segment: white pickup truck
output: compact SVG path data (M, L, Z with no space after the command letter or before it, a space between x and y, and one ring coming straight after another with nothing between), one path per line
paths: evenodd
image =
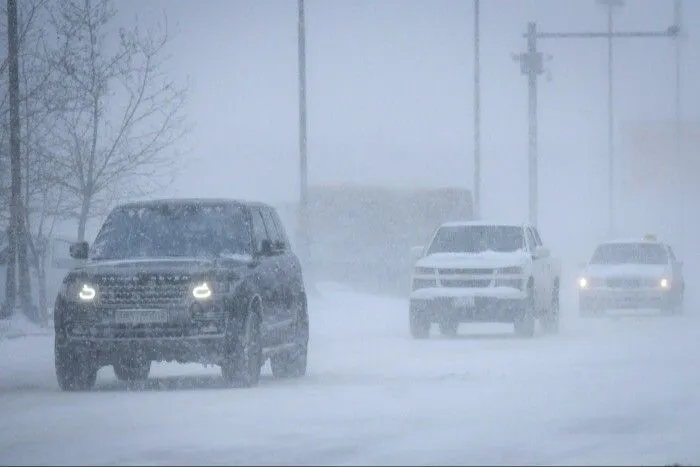
M560 263L543 244L537 229L529 225L476 222L450 222L442 225L437 229L427 247L414 247L413 252L418 258L413 271L409 310L410 333L415 338L428 338L432 323L438 323L442 335L451 336L456 335L460 322L484 322L513 323L516 334L525 337L534 336L535 320L539 319L544 331L552 333L557 332L559 325L559 311Z

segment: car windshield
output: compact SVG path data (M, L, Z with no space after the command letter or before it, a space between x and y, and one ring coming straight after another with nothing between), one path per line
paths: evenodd
M210 257L225 254L250 254L251 240L249 224L242 208L219 205L198 205L192 204L172 205L164 204L154 206L117 208L108 217L97 236L91 250L90 257L94 259L121 259L151 257Z
M480 226L449 226L441 227L437 232L428 250L427 254L442 253L478 253L490 250L497 252L513 252L524 248L524 240L522 228L515 226L478 225Z
M591 264L666 264L668 261L667 251L662 245L654 243L620 243L618 244L608 244L600 245L595 251L591 260Z

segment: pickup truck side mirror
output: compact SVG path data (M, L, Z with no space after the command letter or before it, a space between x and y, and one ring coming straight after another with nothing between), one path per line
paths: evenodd
M80 242L76 243L70 245L69 250L70 256L75 259L88 259L89 244L85 241Z
M549 256L550 252L548 248L543 246L540 246L536 247L534 252L534 256L536 259L545 258Z
M421 258L423 256L424 248L423 246L413 246L411 249L411 253L412 257L416 260Z

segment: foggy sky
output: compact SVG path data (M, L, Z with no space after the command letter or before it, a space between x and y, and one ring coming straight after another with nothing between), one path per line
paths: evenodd
M310 183L352 182L403 186L472 186L473 150L473 23L471 0L307 0L308 155ZM196 127L185 143L196 163L192 163L169 190L168 195L255 198L273 202L297 200L298 188L297 2L293 0L118 0L119 20L127 25L136 15L144 25L159 19L164 11L177 34L171 44L173 73L181 79L190 78L192 86L187 110ZM539 49L554 58L546 64L552 79L540 79L540 218L543 226L564 222L573 230L599 236L606 220L607 146L607 44L605 40L540 40ZM534 19L542 31L605 31L607 11L593 0L482 0L482 93L483 211L487 217L527 220L527 84L511 54L524 51L526 22ZM663 39L620 39L615 44L616 120L673 118L673 41ZM700 1L684 1L684 23L690 30L684 49L684 118L698 119L700 57L700 47L693 41L700 13ZM615 16L617 30L665 30L672 22L673 0L630 0Z

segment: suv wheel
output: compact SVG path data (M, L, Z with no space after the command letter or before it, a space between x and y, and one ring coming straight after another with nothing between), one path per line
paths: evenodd
M82 349L69 343L57 333L55 340L55 368L57 380L60 388L64 391L82 391L91 389L95 384L99 368L95 359L86 349Z
M299 305L294 326L293 342L295 345L295 349L283 351L271 356L270 361L272 373L275 378L291 378L305 376L307 368L308 342L309 338L309 324L306 300L302 298Z
M528 293L528 297L524 300L523 299L521 310L516 314L514 322L514 329L517 336L529 338L534 335L535 327L534 296L532 289L530 288Z
M252 387L258 385L262 366L262 348L260 334L261 327L259 306L251 303L243 323L238 323L231 321L227 329L226 346L224 361L221 366L222 376L227 383L236 387Z
M113 364L114 373L119 380L127 382L140 381L146 380L149 375L151 367L151 361L141 357L127 358L129 359L123 357Z

